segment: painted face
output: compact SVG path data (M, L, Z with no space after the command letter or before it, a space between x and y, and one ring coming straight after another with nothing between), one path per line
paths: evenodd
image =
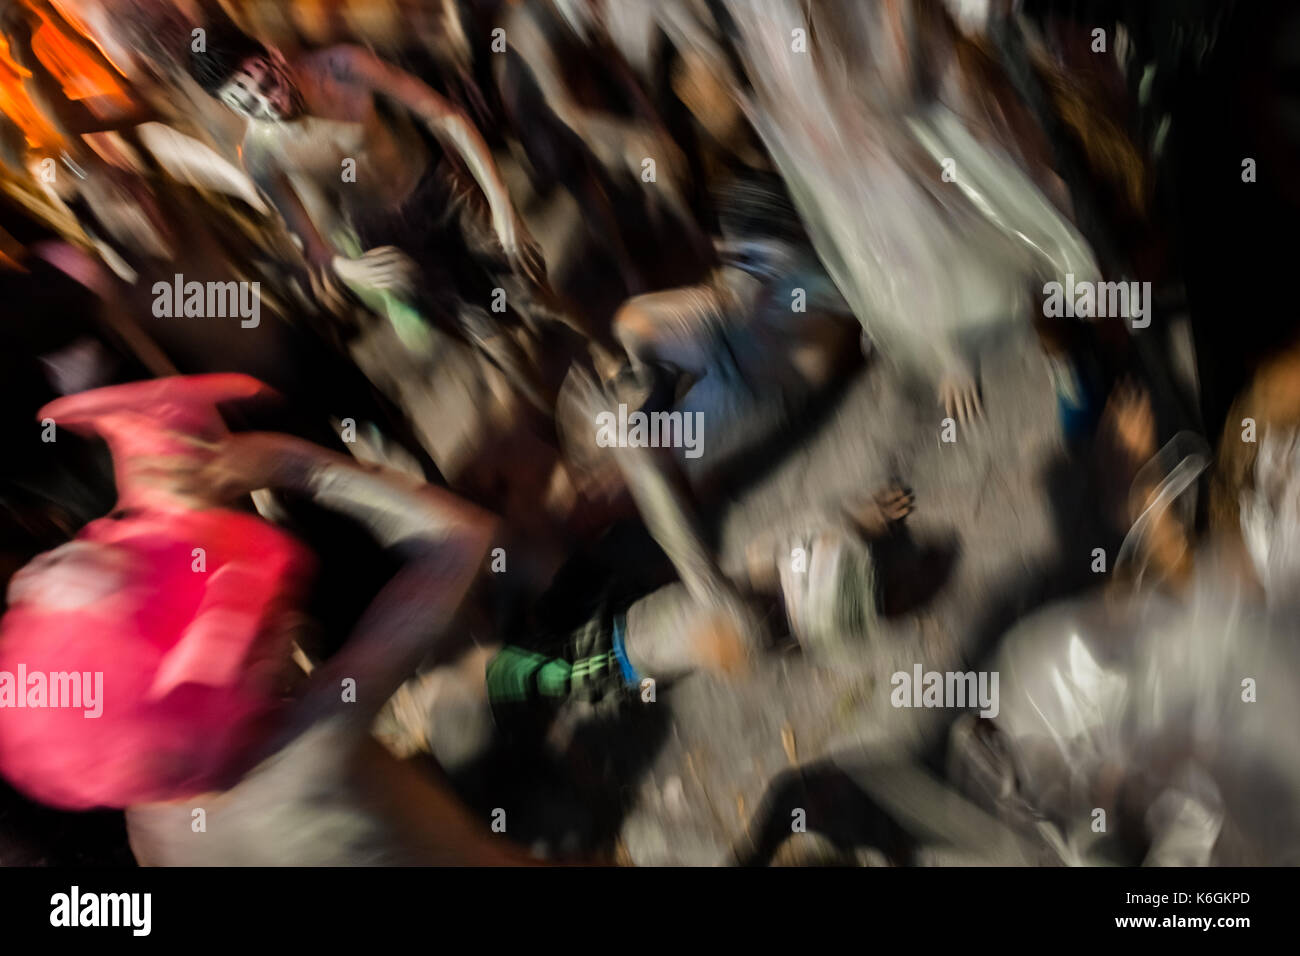
M297 99L296 92L283 64L270 57L259 56L245 59L239 69L219 91L220 100L237 113L248 118L264 121L284 121L292 118L297 112Z

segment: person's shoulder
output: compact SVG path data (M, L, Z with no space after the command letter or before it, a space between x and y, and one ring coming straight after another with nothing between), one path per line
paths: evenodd
M361 80L365 64L373 60L373 54L364 48L353 44L339 44L304 54L299 57L296 64L299 70L321 78L327 77L338 82L356 82Z

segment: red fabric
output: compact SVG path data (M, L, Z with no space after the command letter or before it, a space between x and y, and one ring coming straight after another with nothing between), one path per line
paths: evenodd
M153 482L138 480L137 469L153 467L152 457L184 457L195 454L193 439L216 441L228 433L216 407L219 403L245 401L275 394L257 379L238 373L215 373L154 379L106 387L69 395L52 401L37 413L38 420L52 419L58 427L100 435L108 444L113 456L119 508L164 508L187 507Z
M256 517L221 509L137 513L121 519L103 518L86 526L73 543L39 558L13 580L16 602L0 622L0 671L55 672L102 672L102 717L86 717L83 708L0 708L0 771L22 791L47 804L76 809L172 799L230 785L229 772L241 772L240 758L265 730L278 704L269 677L286 660L290 637L287 615L298 602L312 562L309 553L286 534ZM196 547L204 549L205 570L194 571Z

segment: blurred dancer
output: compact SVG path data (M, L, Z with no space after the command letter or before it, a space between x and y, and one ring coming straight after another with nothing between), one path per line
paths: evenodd
M511 124L541 182L560 182L581 208L585 225L599 245L612 257L629 295L645 291L647 282L625 243L624 230L631 226L616 216L617 199L632 186L640 187L645 208L653 215L662 208L672 213L671 230L705 257L709 250L685 201L686 161L641 84L645 77L634 72L611 37L603 3L536 2L511 4L501 19L508 44L508 55L494 58L498 84ZM650 37L655 18L651 5L645 5L637 25L642 39ZM654 161L653 186L646 187L643 178L646 160Z
M1096 276L1097 269L1088 245L1018 166L1001 151L979 141L959 116L936 95L928 64L943 59L928 48L937 38L926 32L925 3L816 5L807 14L794 0L727 0L711 7L729 44L717 56L728 50L740 61L748 87L735 91L784 177L823 264L874 344L887 359L935 385L947 413L964 421L981 415L975 360L980 348L1029 319L1032 303L1027 290L1043 276ZM807 50L792 50L792 29L805 30Z
M350 460L283 436L246 434L229 439L195 477L197 484L225 495L242 495L258 486L292 489L362 522L380 542L404 558L404 566L367 611L345 648L314 671L309 687L290 708L279 731L262 745L261 758L229 789L127 808L132 848L142 863L156 865L294 864L298 865L411 864L505 865L529 862L526 854L473 818L446 785L390 755L370 735L374 718L439 636L445 634L486 556L494 525L488 515L441 491L360 467ZM189 826L193 807L205 808L212 841L194 840ZM356 695L350 703L343 688L354 680Z
M6 666L102 674L98 720L62 708L13 711L0 728L0 767L18 786L45 802L64 807L125 806L133 850L144 864L510 863L526 858L478 824L444 787L387 754L369 735L374 716L430 647L449 627L478 571L495 527L490 516L438 489L365 468L300 440L278 435L224 435L212 403L266 392L248 377L224 375L153 381L87 392L55 402L41 413L69 427L97 430L113 445L121 495L117 512L83 529L77 540L39 558L13 578L0 647ZM357 520L403 564L369 609L346 647L320 666L292 704L278 701L307 560L300 545L269 524L221 506L270 486L291 489ZM191 826L199 809L207 830Z
M634 494L656 539L664 548L680 580L631 600L595 566L561 575L542 603L555 605L572 624L558 628L545 624L527 639L497 647L479 646L452 668L439 669L409 682L395 698L386 740L400 752L428 749L449 770L467 765L480 756L497 733L535 738L546 720L569 700L578 699L601 706L635 700L698 671L733 678L748 672L754 655L769 646L767 612L774 610L786 619L790 633L808 655L832 655L852 642L871 639L885 590L871 542L889 533L912 509L912 495L896 485L809 514L788 533L761 535L748 542L744 564L724 575L691 527L684 502L674 494L658 464L643 449L618 450ZM581 576L581 591L574 590L574 576Z
M1179 435L1156 455L1150 400L1136 391L1113 397L1104 429L1116 432L1122 460L1141 465L1133 482L1132 528L1117 562L1131 566L1105 592L1053 605L1018 623L1004 639L991 666L1004 676L1000 713L992 723L965 718L954 726L950 743L955 774L1009 823L1040 833L1064 862L1166 865L1294 865L1300 858L1300 757L1291 728L1300 717L1293 685L1298 663L1294 613L1300 534L1300 472L1297 439L1300 408L1289 369L1294 358L1271 365L1237 407L1250 418L1258 414L1259 439L1246 442L1238 425L1226 430L1220 449L1212 534L1198 538L1194 532L1196 480L1209 463L1200 443ZM1108 814L1107 826L1096 827L1098 808Z
M795 414L858 359L858 329L849 308L819 262L778 177L747 170L717 189L722 238L717 244L722 264L704 283L637 296L627 301L615 316L614 335L626 351L632 377L647 393L666 386L679 397L671 407L683 414L701 414L712 439L707 457L680 460L694 486L703 473L718 474L729 460L776 434Z
M753 653L768 643L768 629L751 600L754 593L779 598L793 634L809 649L832 648L851 634L863 635L871 630L882 594L874 562L864 541L880 537L912 511L912 495L899 486L888 486L862 498L840 503L810 517L793 534L756 538L747 545L744 566L725 573L700 535L692 503L671 460L658 450L630 445L608 449L646 526L675 569L685 592L699 612L725 622L738 651ZM575 391L590 420L610 403L610 394L585 375L575 373ZM653 660L674 642L664 639L644 643L646 660ZM674 666L661 662L658 669L672 674Z
M529 363L508 330L494 316L498 287L504 290L507 311L528 324L539 321L536 292L545 270L540 253L514 208L485 142L467 118L422 81L358 47L340 46L289 58L237 32L211 30L206 52L193 54L192 68L203 87L248 121L241 153L245 167L302 241L317 293L337 299L339 278L372 290L406 293L415 285L425 319L447 323L524 384L530 376ZM471 174L482 196L460 185L447 158L436 162L411 119L420 121ZM354 230L364 252L356 259L348 258L347 228Z

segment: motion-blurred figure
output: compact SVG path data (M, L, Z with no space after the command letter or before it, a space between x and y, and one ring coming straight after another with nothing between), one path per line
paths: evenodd
M387 754L369 734L373 718L437 637L448 629L486 554L495 524L488 515L444 492L377 472L285 435L225 434L214 403L264 395L264 386L244 376L221 375L152 381L88 392L53 403L42 413L70 428L98 431L114 446L121 494L118 512L85 528L77 541L40 558L14 578L0 640L5 669L98 674L102 680L101 717L87 718L77 709L34 707L0 725L0 766L11 780L48 803L65 807L126 806L133 850L143 864L510 863L527 859L473 820L446 788ZM299 544L264 521L221 507L253 490L287 487L360 520L403 565L364 616L352 641L320 667L292 703L281 705L297 603L309 564ZM196 809L203 810L212 839L197 838L191 824Z
M248 121L241 152L243 164L301 240L318 296L338 298L340 280L367 289L409 296L415 290L424 319L450 327L504 368L521 390L527 390L533 375L529 360L499 317L512 315L526 324L540 321L534 291L545 275L540 253L513 206L485 142L466 116L418 79L359 47L340 46L289 57L235 31L213 29L204 52L193 53L192 66L203 87ZM470 173L482 196L462 184L447 160L435 161L411 118L413 114ZM493 308L504 296L507 312Z
M1195 443L1180 435L1138 473L1134 485L1135 522L1120 559L1133 562L1140 576L1116 582L1104 592L1053 605L1017 624L1003 641L991 666L1002 675L1001 711L992 723L963 717L953 729L952 755L968 790L1025 832L1038 831L1064 862L1172 865L1291 865L1300 860L1300 748L1291 729L1300 716L1294 676L1300 663L1293 616L1299 524L1295 389L1276 378L1280 362L1243 399L1242 410L1260 415L1262 436L1245 457L1254 461L1249 473L1223 463L1240 461L1238 428L1228 428L1221 445L1218 488L1232 487L1232 507L1220 507L1212 533L1198 542L1193 530L1195 480L1210 462ZM1130 392L1112 402L1111 414L1135 461L1155 450L1149 398Z

